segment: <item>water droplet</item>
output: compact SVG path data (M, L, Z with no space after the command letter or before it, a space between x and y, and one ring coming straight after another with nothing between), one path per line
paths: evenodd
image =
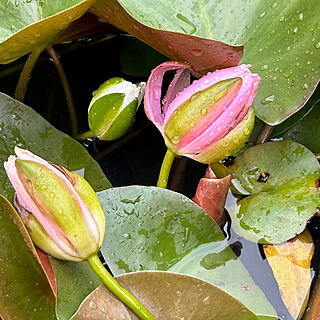
M202 110L201 108L201 115L203 115L203 116L207 114L207 108L203 108Z
M308 84L306 83L302 85L302 89L307 89L308 88Z
M182 297L182 293L179 289L178 291L177 289L176 294L178 297Z
M209 305L211 301L211 297L209 296L205 297L203 300L203 304L205 305Z
M94 301L90 301L89 304L89 308L93 310L97 309L97 305Z
M260 19L264 17L266 13L267 12L262 12L259 16Z
M261 68L262 71L266 70L268 67L268 65L263 65Z
M289 78L292 74L293 70L292 72L292 69L288 69L285 74L284 73L285 78Z
M191 128L194 128L195 127L195 123L193 122L191 122L190 125Z
M266 97L261 100L261 103L264 104L268 104L274 101L274 95L270 95Z
M277 4L276 2L272 4L274 5L271 6L272 9L276 8Z
M300 13L297 17L297 21L302 21L304 16L303 13Z
M260 53L261 53L263 49L261 48L257 51Z
M215 95L214 100L216 102L220 99L225 96L228 90L228 88L225 88L225 89Z
M316 43L315 47L318 49L320 48L320 41Z
M296 27L293 31L293 33L297 33L298 29L298 27Z
M293 43L296 43L299 39L299 37L297 36L293 38Z
M42 172L40 175L41 178L44 178L45 176L46 175Z
M283 16L281 16L280 21L280 22L284 21L285 17Z
M245 128L243 132L245 135L249 135L250 133L250 132L249 128Z
M46 190L47 188L48 187L44 184L42 185L41 185L40 189L42 190Z
M313 32L317 29L318 25L318 22L314 24L310 30L312 32Z
M202 56L203 52L201 49L193 49L192 52L194 56Z
M55 193L51 192L50 191L49 195L51 198L55 198Z
M272 81L274 81L278 78L274 76L271 80Z

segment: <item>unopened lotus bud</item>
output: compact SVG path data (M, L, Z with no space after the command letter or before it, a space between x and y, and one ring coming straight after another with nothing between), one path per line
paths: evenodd
M59 259L75 261L83 260L96 253L102 245L105 231L105 216L95 193L87 181L78 174L70 172L64 168L50 163L26 150L15 147L16 156L11 155L4 165L8 176L15 190L14 205L25 224L35 245L49 254Z
M178 155L183 155L204 163L210 163L220 160L236 151L248 140L254 124L254 111L251 107L260 81L260 76L249 71L250 65L244 65L215 71L188 85L185 80L190 68L188 65L175 62L165 62L153 70L147 82L145 100L145 111L150 120L155 124L162 134L168 148ZM161 86L164 73L168 71L178 69L176 75L169 88L161 106ZM180 78L183 85L177 85Z
M101 85L95 93L90 103L88 113L88 118L91 135L97 137L102 140L114 140L119 138L126 133L128 129L132 126L137 110L142 100L144 93L145 83L142 82L137 85L118 77L110 79Z

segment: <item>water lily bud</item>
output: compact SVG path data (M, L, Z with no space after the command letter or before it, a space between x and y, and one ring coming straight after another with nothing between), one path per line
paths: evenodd
M190 65L174 62L167 62L160 65L152 71L146 86L145 103L145 110L148 117L157 127L164 137L167 147L176 154L186 156L203 163L210 163L220 160L236 151L248 140L254 124L254 111L252 105L260 80L260 76L249 71L250 65L242 65L230 68L218 70L205 76L189 85L186 80L190 71ZM178 70L161 105L161 87L164 74L170 70Z
M105 231L105 216L95 193L87 181L78 174L70 172L64 168L50 163L28 151L15 147L16 156L10 156L4 166L8 176L15 190L13 203L25 224L35 245L44 251L59 259L75 261L84 260L98 251L102 244Z
M114 140L120 138L132 125L138 108L144 95L145 84L143 81L137 85L118 77L110 79L101 85L95 93L90 103L88 113L88 118L90 130L92 134L102 140Z

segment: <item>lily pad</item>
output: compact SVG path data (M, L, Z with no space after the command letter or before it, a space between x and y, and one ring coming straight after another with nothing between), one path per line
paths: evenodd
M0 250L0 317L4 320L15 320L28 319L32 320L43 319L56 319L55 312L55 297L52 289L42 268L36 258L36 252L31 240L19 216L11 205L4 197L0 195L0 239L1 243Z
M139 38L173 60L187 61L192 65L196 72L203 74L214 69L238 64L240 62L253 64L252 71L259 73L262 79L254 105L257 117L271 125L275 125L283 121L302 107L311 95L319 81L320 57L320 30L318 18L320 14L320 8L317 0L308 0L301 3L297 1L253 0L243 0L223 1L217 0L196 2L192 0L162 1L160 6L155 6L152 0L143 1L135 0L104 0L96 3L90 10L94 13L103 21L107 21Z
M310 267L314 251L314 245L312 241L312 238L308 230L305 231L290 241L276 245L264 245L264 252L272 270L275 278L278 284L282 299L287 307L294 320L301 319L308 302L312 278Z
M121 275L116 277L117 281L137 298L141 301L158 320L177 319L188 319L235 320L256 320L258 318L238 301L211 284L200 279L189 276L167 272L155 271L145 271ZM97 289L85 300L78 313L72 320L79 320L91 318L96 319L109 318L115 320L137 320L138 318L118 300L114 296L104 285Z
M241 194L245 194L249 196L237 202L236 200L228 208L232 221L232 227L238 234L251 241L263 243L280 243L292 238L303 231L307 222L317 210L320 204L320 192L319 188L320 166L312 152L305 147L292 141L272 142L250 148L236 158L233 165L228 168L233 174L232 185Z
M52 266L56 280L57 286L57 315L60 320L69 320L74 315L85 298L99 286L102 282L94 272L86 261L80 262L73 262L61 261L51 257L49 257Z
M102 246L101 251L110 268L115 275L141 270L171 270L193 275L210 282L239 300L262 319L267 319L266 315L276 320L276 313L261 291L255 284L242 264L224 240L224 235L214 220L192 201L181 194L164 189L152 187L132 186L111 189L98 193L98 197L106 215L107 224L105 241ZM230 273L236 275L231 278Z
M14 146L18 146L27 149L49 161L59 164L66 167L71 171L75 171L84 176L96 191L103 190L112 186L105 176L99 166L90 156L83 146L65 134L57 130L33 110L22 103L0 92L0 188L0 192L8 198L11 199L13 193L13 189L3 167L3 162L7 160L9 155L13 154Z
M95 0L45 0L41 1L35 0L5 0L0 2L0 63L9 63L15 60L39 47L47 44L62 30L68 27L72 21L76 20L88 10Z

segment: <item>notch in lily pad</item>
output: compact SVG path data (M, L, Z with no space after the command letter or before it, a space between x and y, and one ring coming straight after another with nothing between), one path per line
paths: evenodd
M134 121L136 113L144 95L145 82L134 84L119 77L114 77L105 82L93 93L93 97L89 105L88 114L88 119L90 130L77 136L78 139L88 139L97 137L101 140L106 140L108 141L115 140L123 136L131 127Z

